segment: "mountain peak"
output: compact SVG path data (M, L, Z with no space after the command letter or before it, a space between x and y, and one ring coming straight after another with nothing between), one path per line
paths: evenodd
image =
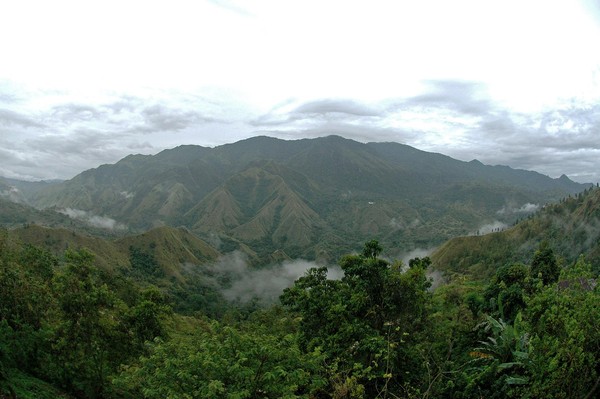
M564 174L562 174L559 178L558 180L567 182L571 182L572 181L569 177Z

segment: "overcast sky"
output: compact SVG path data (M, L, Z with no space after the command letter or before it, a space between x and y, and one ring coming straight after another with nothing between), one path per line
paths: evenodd
M263 0L75 1L3 1L0 6L0 176L27 179L71 178L83 170L116 161L131 153L151 154L183 144L214 146L258 135L292 139L336 134L360 141L394 141L461 159L534 170L558 178L562 173L579 182L600 182L600 6L598 0L400 1Z

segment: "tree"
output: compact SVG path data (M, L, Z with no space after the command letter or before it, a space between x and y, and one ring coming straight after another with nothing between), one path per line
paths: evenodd
M305 351L321 350L329 366L331 391L336 390L336 383L342 375L342 382L356 391L363 389L366 397L374 397L385 392L397 391L418 382L419 357L414 351L414 346L410 345L426 325L426 312L429 295L427 291L430 284L422 267L414 267L403 273L401 263L391 264L377 257L381 250L376 241L367 242L361 255L346 255L338 261L345 274L341 281L328 280L326 268L311 269L290 288L285 290L280 299L284 305L301 316L299 337L300 347Z
M193 333L176 337L168 341L158 340L152 345L150 355L141 357L138 363L126 367L113 382L123 397L135 397L152 399L173 398L196 398L200 399L223 398L287 398L306 397L310 392L318 390L324 383L318 372L322 358L318 351L304 354L300 352L293 335L270 331L268 325L250 324L238 328L213 321L197 326Z
M100 278L99 271L93 264L93 255L86 250L73 251L68 249L65 254L66 268L54 278L53 290L58 302L60 312L52 347L52 358L48 360L56 366L49 368L50 377L56 380L66 389L89 398L97 398L102 397L109 373L129 355L127 331L122 328L123 324L121 317L127 313L126 307Z
M531 265L531 273L532 277L536 278L540 275L544 285L548 285L557 281L560 273L560 268L553 251L547 241L542 241L535 253Z
M417 258L410 259L409 262L409 268L418 267L425 269L427 269L431 264L432 263L430 258L426 257L422 258L416 257Z
M506 321L512 321L525 306L525 295L531 285L529 279L529 268L523 264L518 263L504 266L498 269L492 281L485 290L484 295L485 304L483 308L495 317L501 318Z
M45 338L48 334L48 328L44 321L49 313L53 312L54 304L51 292L46 283L46 279L53 274L52 267L56 260L46 251L30 246L9 248L0 236L0 368L10 369L15 368L34 374L40 372L40 355L45 349Z
M368 258L373 258L373 259L378 257L382 250L382 248L377 240L371 240L364 244L363 252L362 253L363 257Z
M139 351L142 351L145 343L153 340L158 337L164 338L167 334L163 319L167 316L171 314L171 308L167 305L164 297L157 287L151 286L140 292L140 297L137 303L129 309L126 322L133 335L133 340Z
M559 284L545 287L528 301L526 315L531 327L531 396L549 398L592 398L599 390L598 386L600 379L600 330L597 325L600 318L600 290L592 275L592 266L581 257L574 265L566 268L561 272Z

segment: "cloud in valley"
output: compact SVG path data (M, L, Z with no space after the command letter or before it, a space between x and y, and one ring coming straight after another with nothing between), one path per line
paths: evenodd
M64 208L57 211L66 215L73 219L76 219L85 222L91 226L103 229L112 230L124 230L127 228L124 224L120 223L113 219L108 217L96 215L86 211L72 208Z
M499 215L526 214L533 213L540 209L540 204L525 203L520 207L516 207L506 206L500 209L497 213Z
M264 303L272 303L278 300L284 289L292 286L295 281L306 273L310 268L319 267L316 263L303 260L285 261L279 264L263 268L253 268L248 266L247 258L243 253L236 251L221 257L218 262L210 266L209 270L213 277L212 283L219 288L226 299L232 301L245 303L257 299ZM344 274L338 266L330 266L328 270L328 279L340 279Z
M25 203L24 197L23 196L20 191L15 187L9 187L4 189L0 189L0 198L3 198L16 203Z
M400 255L400 259L407 268L410 260L416 258L422 258L426 257L430 255L434 252L435 248L416 248L408 252L406 252Z

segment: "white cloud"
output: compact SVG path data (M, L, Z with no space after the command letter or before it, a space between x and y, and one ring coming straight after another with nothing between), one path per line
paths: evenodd
M4 190L0 190L0 197L2 197L12 202L20 203L24 203L25 201L23 196L21 192L15 187L10 187Z
M0 31L3 59L0 65L0 148L8 155L0 170L5 175L32 178L69 178L87 168L117 161L130 153L153 153L182 144L218 145L252 136L260 132L287 138L314 137L333 133L363 141L396 141L459 158L537 170L556 178L564 173L579 181L599 181L599 149L596 134L600 125L600 52L594 51L600 39L599 9L587 0L563 2L529 1L480 2L471 0L403 2L291 1L259 0L248 3L234 0L151 2L109 0L97 2L23 0L5 3Z
M502 208L498 211L497 212L498 215L509 215L517 213L526 213L524 214L536 212L540 208L540 204L526 203L519 207L514 207L506 206Z
M214 264L208 268L214 276L213 283L220 288L225 298L231 301L249 302L254 299L267 303L275 302L286 288L292 286L297 279L305 274L310 268L319 267L316 263L303 260L285 261L279 264L264 268L253 268L249 266L245 255L237 250L222 257ZM328 279L341 279L344 273L338 266L330 266L328 270Z
M113 219L108 217L95 215L89 212L82 210L71 208L66 208L58 210L58 211L70 217L70 218L80 220L90 225L91 226L109 230L124 230L127 228L124 224L120 223Z
M475 232L471 233L471 235L483 235L495 232L501 231L507 228L509 226L508 225L502 222L498 221L493 221L493 222L485 224L479 227Z
M540 208L539 204L525 203L522 207L517 210L517 212L522 213L531 213L536 211Z

